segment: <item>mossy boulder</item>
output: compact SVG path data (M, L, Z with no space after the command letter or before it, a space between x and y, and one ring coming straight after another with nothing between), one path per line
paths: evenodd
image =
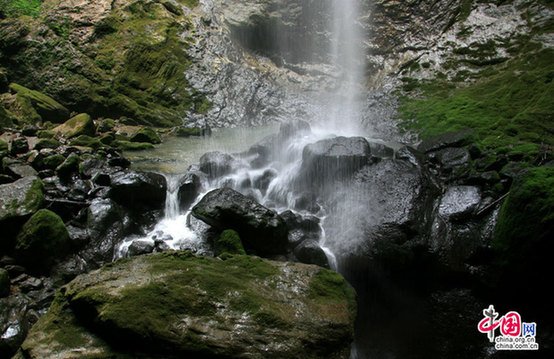
M35 144L34 149L38 151L39 151L43 149L55 149L59 147L60 146L60 142L52 138L42 138Z
M87 113L83 113L73 117L61 125L54 128L52 131L63 137L68 139L82 135L94 136L96 133L96 129L93 121L91 117Z
M27 103L31 105L33 109L37 112L41 120L57 123L66 121L69 117L69 110L52 98L38 91L32 90L18 84L13 83L8 86L13 92L17 93L17 98L21 100L23 103Z
M3 152L8 152L9 148L8 143L6 142L2 139L0 139L0 153Z
M4 269L0 268L0 298L8 296L10 292L10 282L9 273Z
M214 242L214 248L216 255L229 254L239 254L243 255L246 254L239 235L236 231L230 229L223 231L220 235Z
M68 179L72 174L77 173L79 169L80 157L76 153L72 153L55 169L56 173L63 179Z
M142 256L119 261L93 272L78 277L59 291L48 313L37 322L21 347L21 354L28 358L52 359L63 353L87 354L91 357L206 358L348 358L353 337L353 327L356 311L355 292L339 274L316 266L293 263L275 262L247 256L230 256L225 261L217 258L195 257L186 251Z
M134 134L130 137L130 141L136 143L146 143L157 144L161 143L161 141L160 137L157 132L150 128L141 128Z
M44 187L42 181L37 177L25 177L12 183L0 185L0 224L7 220L18 217L24 217L29 216L37 211L43 205L44 199Z
M69 253L71 244L69 235L66 227L62 219L55 213L46 209L41 209L34 214L23 226L16 239L15 254L18 260L28 268L34 272L45 273L50 269L52 265Z

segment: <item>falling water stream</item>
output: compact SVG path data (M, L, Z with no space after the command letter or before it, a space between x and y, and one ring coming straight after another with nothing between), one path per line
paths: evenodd
M350 245L361 233L355 233L357 212L367 213L368 208L360 208L359 194L345 189L336 189L336 208L326 208L322 205L315 211L295 210L298 194L295 189L302 164L302 153L305 146L323 139L338 136L350 136L377 137L376 133L368 133L361 124L361 112L364 95L364 56L363 47L364 33L356 18L359 14L359 0L340 0L322 7L319 2L304 2L304 11L311 16L302 17L306 21L315 21L315 16L321 16L321 9L331 12L324 17L330 19L323 30L329 34L325 50L327 62L334 70L335 84L333 90L319 93L315 92L311 96L314 105L322 106L319 117L302 120L310 122L313 131L306 133L297 133L274 148L269 164L261 168L252 167L243 152L266 135L277 132L276 126L251 129L223 129L215 132L211 139L173 139L162 144L163 148L131 155L135 168L158 171L166 174L168 189L164 219L160 221L152 231L142 238L130 238L121 245L118 255L125 256L132 242L138 240L156 242L163 241L167 247L177 249L191 249L200 253L207 253L210 249L206 244L202 234L206 226L190 216L190 208L180 213L177 191L180 179L190 165L196 164L202 153L217 150L228 153L243 154L234 156L237 160L232 173L210 180L204 179L203 193L198 196L197 201L212 188L229 187L255 199L260 203L280 213L291 209L299 215L315 215L320 219L321 233L319 244L328 258L329 265L341 273L341 249ZM295 50L289 43L286 36L279 34L273 37L277 50L289 54ZM274 173L266 189L261 190L251 185L267 173ZM303 53L303 61L321 62L320 49L313 59ZM352 359L362 358L355 343L352 350Z

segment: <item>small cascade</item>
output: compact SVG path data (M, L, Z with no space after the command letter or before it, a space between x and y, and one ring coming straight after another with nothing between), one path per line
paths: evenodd
M157 223L153 230L143 236L132 236L126 239L119 247L115 254L116 258L124 257L136 254L143 254L135 252L135 246L140 252L140 248L145 248L145 251L163 251L172 249L179 250L190 250L199 254L210 254L211 250L204 239L203 234L209 227L198 220L193 222L190 219L191 215L189 210L183 212L180 210L179 195L179 187L182 175L166 175L167 189L164 213L164 217L161 221Z

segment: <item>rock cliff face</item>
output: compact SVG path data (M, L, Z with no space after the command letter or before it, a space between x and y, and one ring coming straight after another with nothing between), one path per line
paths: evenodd
M78 277L59 292L47 315L36 324L22 347L19 357L34 358L115 357L178 358L191 356L201 358L349 358L356 308L354 291L340 275L316 266L268 261L248 256L227 256L225 260L195 257L187 253L166 254L144 256L117 262L100 270Z

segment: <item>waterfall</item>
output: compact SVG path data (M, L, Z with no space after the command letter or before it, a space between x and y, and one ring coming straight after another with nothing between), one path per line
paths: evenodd
M328 112L329 116L326 120L326 127L334 132L349 135L359 135L361 131L360 98L363 89L364 69L363 35L362 27L357 20L360 12L359 5L359 0L332 1L331 14L331 24L330 59L337 75L337 84L332 94L331 111Z
M178 188L180 176L174 175L166 175L167 189L166 198L165 202L164 215L165 219L170 220L175 220L179 215L180 210L179 205Z

